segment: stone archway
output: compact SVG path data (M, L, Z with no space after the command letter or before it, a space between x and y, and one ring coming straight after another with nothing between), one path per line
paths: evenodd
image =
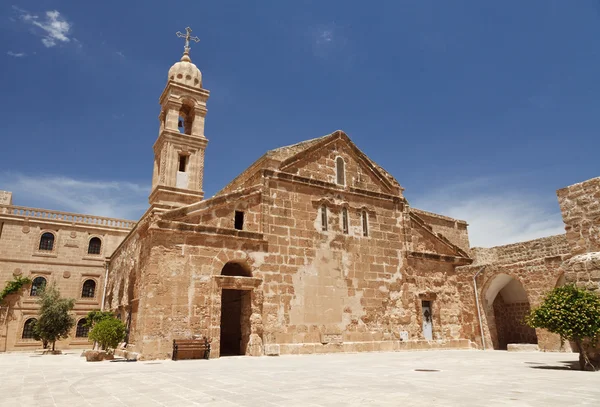
M492 278L484 293L485 309L487 320L489 330L494 349L506 350L508 344L516 343L527 344L538 344L535 329L529 327L525 324L524 319L531 309L529 300L526 292L521 283L514 277L507 274L499 274Z
M262 280L252 277L252 271L245 263L232 261L225 264L221 270L221 275L214 276L218 289L218 300L215 311L220 315L215 321L219 323L218 328L218 352L218 356L245 355L257 355L262 354L262 341L257 333L259 325L255 314L262 308L262 303L258 300L255 289L261 284Z

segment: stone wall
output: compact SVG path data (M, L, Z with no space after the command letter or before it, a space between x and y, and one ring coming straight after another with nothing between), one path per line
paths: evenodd
M511 264L541 258L560 256L564 256L569 254L569 246L567 240L566 235L556 235L522 242L489 248L472 248L470 252L475 264Z
M470 248L468 233L467 229L468 225L465 221L455 219L414 208L411 208L411 212L413 212L426 222L431 227L434 232L442 235L451 242L466 252L469 252Z
M571 249L571 254L574 255L590 252L600 252L600 177L598 177L558 190L557 193L559 203L565 225L567 239Z
M574 283L600 295L600 178L595 178L558 190L557 194L565 226L567 239L570 247L572 256L565 261L563 265L565 279L565 283ZM600 346L590 349L590 359L600 369Z

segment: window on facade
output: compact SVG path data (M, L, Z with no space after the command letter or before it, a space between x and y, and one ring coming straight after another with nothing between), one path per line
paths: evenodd
M328 230L327 213L327 208L324 204L321 208L321 224L323 232Z
M179 172L186 172L187 162L187 158L189 158L185 155L180 155L179 158Z
M101 250L101 242L100 238L96 237L94 237L90 239L88 247L88 254L93 254L95 255L100 254Z
M23 329L22 335L22 339L34 339L34 329L35 323L38 321L34 318L29 318L25 323Z
M93 298L95 295L96 282L93 279L89 279L84 282L82 289L82 295L80 295L84 298Z
M363 236L367 237L369 235L368 226L368 216L367 212L363 210L362 213L362 222L363 232Z
M54 234L49 232L45 232L47 233L43 233L40 239L39 250L47 251L51 251L53 250L54 242Z
M40 277L38 276L33 280L32 285L30 291L30 296L35 296L39 295L40 291L41 290L45 287L46 283L46 279L44 277Z
M243 230L244 218L244 212L242 211L235 211L234 226L235 229L239 230Z
M87 319L83 318L78 321L76 328L76 334L75 336L79 338L87 338L89 333L89 327L84 324L86 324L86 320Z
M342 210L342 229L344 234L348 234L348 212L347 208L344 207Z
M345 172L344 165L345 167L344 161L342 157L337 157L336 160L336 174L337 178L336 179L336 183L339 185L345 185Z

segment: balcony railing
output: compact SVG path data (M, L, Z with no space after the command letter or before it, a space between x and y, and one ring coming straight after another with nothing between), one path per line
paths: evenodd
M0 205L0 215L9 215L26 218L37 219L41 219L51 221L58 221L93 226L127 229L132 229L136 222L128 220L103 217L99 216L87 215L65 212L47 210L35 208L14 206L10 205Z

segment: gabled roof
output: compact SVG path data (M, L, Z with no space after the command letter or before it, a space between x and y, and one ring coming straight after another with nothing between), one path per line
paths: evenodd
M334 132L324 136L304 141L291 145L281 147L268 151L215 195L215 196L231 192L239 188L244 186L244 182L257 172L262 169L268 168L276 170L281 170L293 164L312 152L317 150L321 147L337 139L344 139L348 144L360 160L361 159L389 189L398 188L402 191L403 189L394 177L373 161L356 146L342 129Z

